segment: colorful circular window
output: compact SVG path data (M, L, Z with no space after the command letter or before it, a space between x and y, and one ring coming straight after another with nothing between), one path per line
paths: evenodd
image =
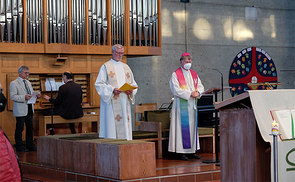
M231 95L234 96L238 95L248 90L262 90L272 88L276 89L277 87L277 80L277 75L276 68L272 59L268 53L262 49L255 47L251 47L244 49L240 52L239 52L233 61L229 73L229 85L231 88Z

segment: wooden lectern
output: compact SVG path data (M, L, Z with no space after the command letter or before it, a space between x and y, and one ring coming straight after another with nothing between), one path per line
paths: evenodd
M261 181L271 181L271 156L270 143L264 141L261 135L258 127L256 121L248 92L244 93L226 100L215 105L215 108L220 110L220 143L221 175L221 181L231 182L244 181L258 182Z

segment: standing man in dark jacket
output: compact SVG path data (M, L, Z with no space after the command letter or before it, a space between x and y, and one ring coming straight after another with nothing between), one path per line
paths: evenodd
M67 119L73 119L83 117L82 102L82 91L81 86L73 81L73 74L68 71L63 73L62 78L65 84L60 87L58 92L58 96L54 99L44 94L44 98L54 104L54 113L55 113L61 116L62 118ZM74 123L70 123L70 128L72 133L76 133Z

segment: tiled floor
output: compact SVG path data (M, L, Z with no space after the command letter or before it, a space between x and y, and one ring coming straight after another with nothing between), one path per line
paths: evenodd
M191 159L187 161L184 161L172 159L157 159L156 164L156 170L157 176L146 178L140 179L126 180L124 181L141 182L179 182L214 181L220 181L220 167L213 164L208 164L202 163L202 160L207 160L214 159L213 154L201 154L201 159ZM54 169L47 166L44 166L37 163L37 152L27 152L25 153L18 153L19 159L20 159L23 173L24 181L52 181L56 182L63 181L86 181L105 182L109 182L118 181L120 180L111 179L79 173L72 172L59 169Z

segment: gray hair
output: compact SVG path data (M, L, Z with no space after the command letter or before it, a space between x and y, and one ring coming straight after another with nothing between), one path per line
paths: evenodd
M21 73L25 70L29 70L29 67L24 65L18 68L18 73Z
M123 46L119 44L116 44L112 46L112 51L117 51L117 49L124 49L124 47Z

